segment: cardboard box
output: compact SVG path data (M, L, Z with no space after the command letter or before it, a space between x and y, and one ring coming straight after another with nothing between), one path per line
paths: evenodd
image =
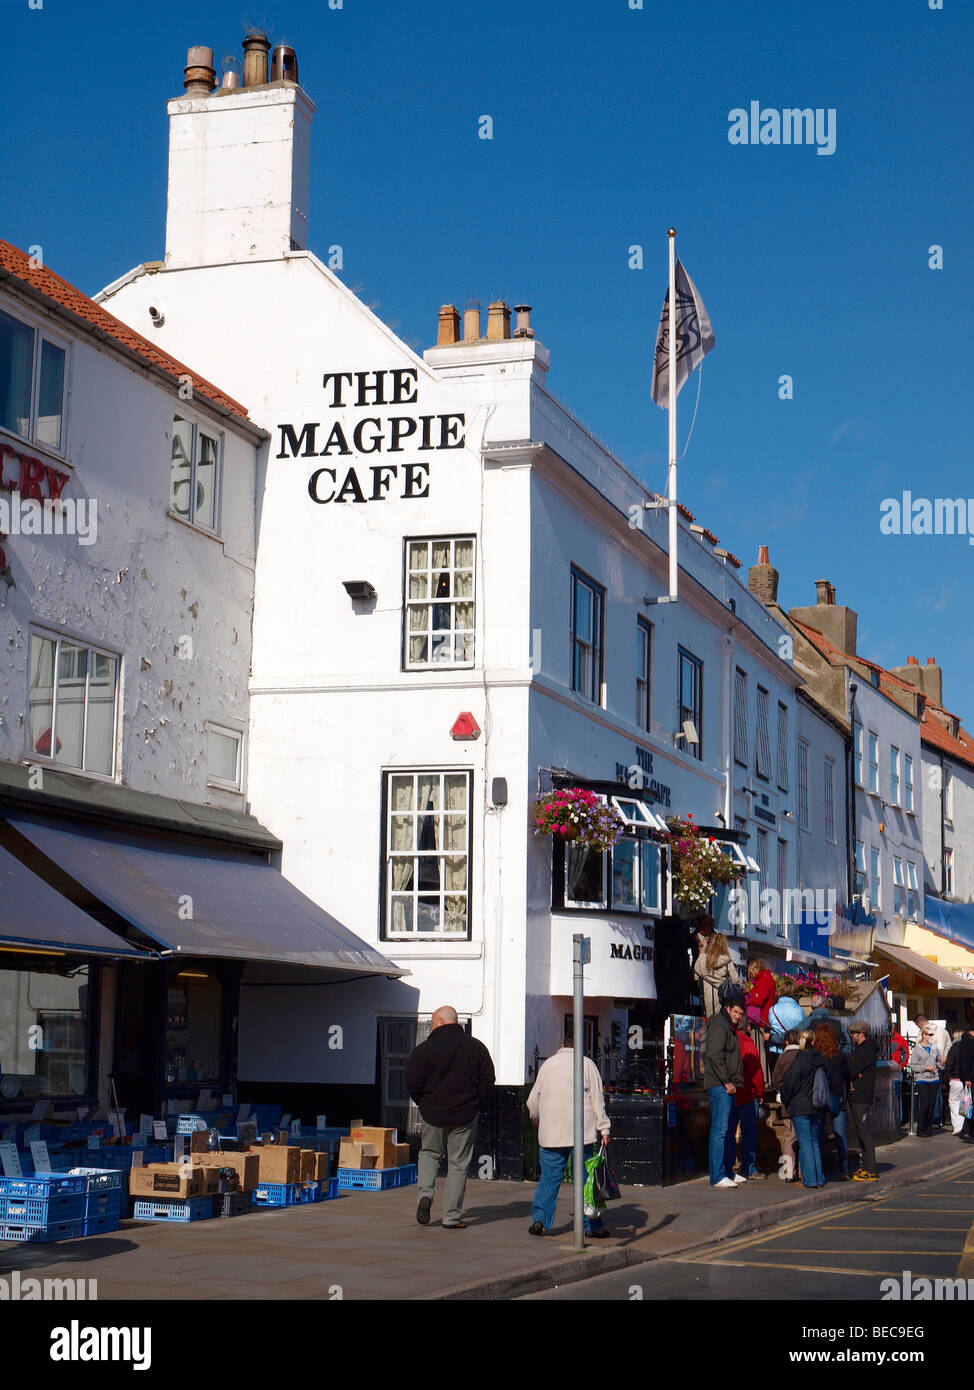
M258 1183L287 1184L301 1182L301 1150L297 1147L275 1145L260 1147L252 1151L259 1158L258 1175Z
M129 1191L133 1197L164 1197L171 1200L177 1200L217 1193L219 1189L219 1175L216 1169L198 1165L190 1166L174 1163L164 1163L133 1167L130 1172Z
M301 1182L315 1181L316 1160L318 1156L315 1150L301 1149Z
M340 1144L338 1168L365 1169L371 1169L377 1167L378 1150L376 1145L356 1142L349 1138L341 1138Z
M226 1168L233 1169L237 1172L239 1190L244 1193L249 1193L257 1187L259 1180L259 1156L254 1153L241 1153L233 1151L205 1151L191 1155L191 1162L213 1169Z
M406 1165L410 1163L410 1145L407 1143L398 1143L393 1146L396 1153L396 1158L394 1166L398 1167Z
M398 1133L396 1129L378 1127L356 1126L350 1128L350 1142L375 1146L377 1153L375 1167L380 1169L397 1167L397 1158L396 1154Z
M315 1153L315 1168L314 1179L320 1182L324 1182L328 1180L330 1176L330 1154L326 1152L324 1153Z

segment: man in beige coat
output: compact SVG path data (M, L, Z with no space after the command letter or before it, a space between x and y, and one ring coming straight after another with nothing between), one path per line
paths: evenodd
M532 1203L532 1222L528 1233L542 1236L554 1223L557 1196L573 1146L573 1106L574 1058L573 1047L565 1046L543 1063L527 1100L528 1113L538 1130L541 1175ZM595 1154L597 1135L607 1145L611 1126L605 1108L601 1076L593 1061L584 1057L584 1102L583 1131L586 1161ZM610 1235L599 1216L585 1217L585 1233L597 1239Z

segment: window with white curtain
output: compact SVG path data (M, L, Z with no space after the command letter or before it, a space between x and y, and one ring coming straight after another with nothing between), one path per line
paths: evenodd
M384 937L393 938L465 937L469 935L469 868L471 771L391 771L385 774L386 841Z
M404 608L404 664L406 670L472 666L475 656L474 537L459 537L411 539L406 541L406 596Z

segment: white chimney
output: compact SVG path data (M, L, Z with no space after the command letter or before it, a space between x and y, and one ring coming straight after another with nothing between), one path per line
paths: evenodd
M315 106L295 81L284 79L174 99L168 103L170 135L165 267L184 267L278 258L290 250L307 247L310 128Z

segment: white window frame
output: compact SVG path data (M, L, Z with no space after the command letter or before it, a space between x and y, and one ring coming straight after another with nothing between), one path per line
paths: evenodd
M780 790L788 791L788 708L783 702L778 701L777 743L777 783Z
M769 692L762 687L757 686L757 717L755 747L756 753L756 775L763 780L770 780L772 771L769 724L770 714L769 703L770 699Z
M915 864L911 861L906 861L907 877L907 900L909 917L913 920L917 919L919 903L919 891L918 878Z
M649 731L651 727L652 700L651 696L653 641L653 625L639 615L637 619L637 656L638 660L636 680L636 724L641 730ZM645 675L641 674L640 666L644 666Z
M762 828L758 828L756 845L759 880L759 902L760 894L769 886L769 864L768 847L769 833ZM759 909L758 919L755 925L759 931L767 931L768 923L761 921L761 913Z
M785 921L789 899L787 891L788 857L788 841L778 837L777 842L777 881L778 897L780 906L778 928L778 935L786 936L789 923Z
M5 302L0 307L0 311L12 320L33 333L31 382L30 387L30 415L27 435L20 435L16 431L0 426L0 438L9 438L21 444L28 443L61 459L67 459L67 434L68 430L67 409L69 397L69 372L71 360L71 341L21 312L19 304L16 313L11 312L12 305ZM37 437L42 344L44 339L64 353L64 369L62 385L61 417L61 436L59 444L55 446Z
M600 909L597 905L569 903L567 896L567 876L566 881L566 905L586 907L591 909L656 917L661 916L670 910L663 897L663 862L669 863L669 847L647 837L633 838L624 835L603 857L604 868L607 880L606 905ZM629 904L616 901L614 891L614 850L622 843L632 844L635 848L633 859L634 879L634 903ZM656 906L646 907L643 902L643 847L651 848L656 854ZM670 877L668 873L667 880L668 887Z
M809 759L810 745L805 739L798 739L797 770L797 810L799 827L804 830L809 830Z
M904 754L904 809L911 814L915 814L914 804L913 759L910 755Z
M735 761L746 767L749 759L747 711L747 673L737 666L735 672L735 744L734 753Z
M904 916L905 885L902 859L894 855L893 860L893 902L894 914Z
M409 536L404 538L403 670L446 670L469 669L476 665L476 623L477 619L476 570L477 553L476 536L472 534L444 536ZM471 545L472 552L470 569L472 580L472 593L469 597L456 594L456 547L461 543ZM448 660L436 655L436 650L447 650L443 630L433 628L433 608L448 605L451 609ZM425 597L412 599L409 595L410 578L412 574L426 576L429 589ZM438 599L432 592L435 575L446 573L450 575L450 596ZM412 661L410 657L410 640L423 636L427 642L427 660ZM446 568L433 567L433 546L444 544L450 545L449 564ZM427 565L425 570L411 568L412 546L428 546ZM470 628L456 626L458 604L470 604L473 610ZM413 630L410 626L410 612L423 608L428 609L426 628ZM456 639L461 637L465 651L469 634L470 658L465 655L459 660L455 659ZM463 565L459 571L465 573L469 567Z
M853 731L854 765L854 779L857 786L864 788L864 748L863 727L860 722L854 720Z
M51 631L39 626L30 625L28 633L28 688L25 709L25 757L31 762L38 762L63 771L69 771L107 782L115 782L119 765L120 702L122 685L122 653L93 643L87 639ZM54 756L57 746L58 678L62 643L87 650L89 659L86 664L84 715L82 734L82 766L78 767ZM87 743L91 677L91 659L95 655L115 660L116 673L111 742L111 771L106 773L83 766L88 750ZM55 643L55 657L52 677L51 738L52 753L48 755L37 752L30 744L30 648L34 636Z
M679 645L677 650L678 680L678 711L677 724L681 731L685 722L692 721L697 733L698 741L695 745L684 741L683 748L686 753L699 761L703 761L703 700L704 662L686 647ZM685 704L683 697L685 693L683 683L684 661L694 673L693 678L692 704Z
M834 782L835 760L826 754L824 761L824 795L825 817L825 831L826 839L831 843L836 843L835 813Z
M668 835L668 828L663 820L655 814L645 802L633 797L596 795L603 804L611 804L625 822L627 829L637 833L620 837L637 848L634 857L634 903L617 903L614 898L614 880L613 849L601 852L602 868L602 896L596 903L570 898L568 879L569 857L572 841L565 841L563 901L566 908L599 912L623 912L645 916L660 916L672 910L672 897L669 846L641 833L651 829ZM652 844L657 851L657 907L644 907L642 897L642 848L643 844ZM664 862L668 869L666 882L667 890L665 902L663 896L662 873Z
M235 779L231 781L220 778L208 772L207 786L238 792L243 790L244 746L244 735L242 731L208 720L205 726L208 740L211 733L232 739L236 745ZM209 742L207 752L207 762L209 766Z
M572 691L597 707L602 707L603 701L604 641L605 611L605 589L573 564L571 570L571 660L570 683ZM577 594L580 587L584 588L590 593L592 604L592 632L587 636L579 636L577 625ZM591 678L586 689L576 684L576 656L579 650L587 651L592 665Z
M879 735L870 729L868 733L869 773L869 783L868 790L875 795L879 795Z
M610 799L613 807L623 819L627 827L632 829L649 828L666 835L669 831L665 821L659 816L640 798L613 795Z
M895 806L900 806L900 749L891 744L890 749L890 803Z
M470 768L457 767L419 768L414 766L386 768L382 771L385 812L384 838L385 878L382 900L381 939L388 941L466 941L471 939L472 917L472 848L473 774ZM414 832L412 848L407 851L394 851L392 847L394 815L412 815L415 827L422 815L437 816L445 833L445 777L460 776L465 778L466 796L464 810L451 812L466 816L466 832L462 849L447 849L443 834L440 849L427 851L418 848L418 834ZM463 931L420 931L415 928L419 897L435 896L444 901L448 897L463 897L466 904L466 921ZM445 886L444 865L440 869L440 887L436 890L420 888L416 862L421 857L443 859L462 857L466 862L466 889L449 891ZM392 926L393 896L412 898L414 929L396 932ZM393 804L392 781L396 777L413 777L413 811L397 812ZM419 811L418 800L420 779L439 778L439 811ZM409 857L415 862L412 884L408 892L394 889L393 862Z
M168 492L169 498L168 513L170 517L210 536L222 538L222 491L224 468L225 436L223 431L188 414L174 412L170 437L170 453L168 479ZM191 429L191 461L189 483L191 506L190 511L185 515L174 509L172 494L172 449L175 438L175 426L177 422L189 425ZM196 518L196 480L200 459L200 439L203 435L216 445L214 516L212 528Z
M868 876L865 852L865 842L855 839L855 877L856 895L861 897L865 894L868 881Z
M948 895L953 895L954 889L953 848L945 848L944 855L944 869L945 893Z
M944 824L953 825L953 797L954 777L951 767L945 763L944 768L943 809Z
M879 847L870 846L870 891L871 905L874 909L882 907L882 872L881 851Z

